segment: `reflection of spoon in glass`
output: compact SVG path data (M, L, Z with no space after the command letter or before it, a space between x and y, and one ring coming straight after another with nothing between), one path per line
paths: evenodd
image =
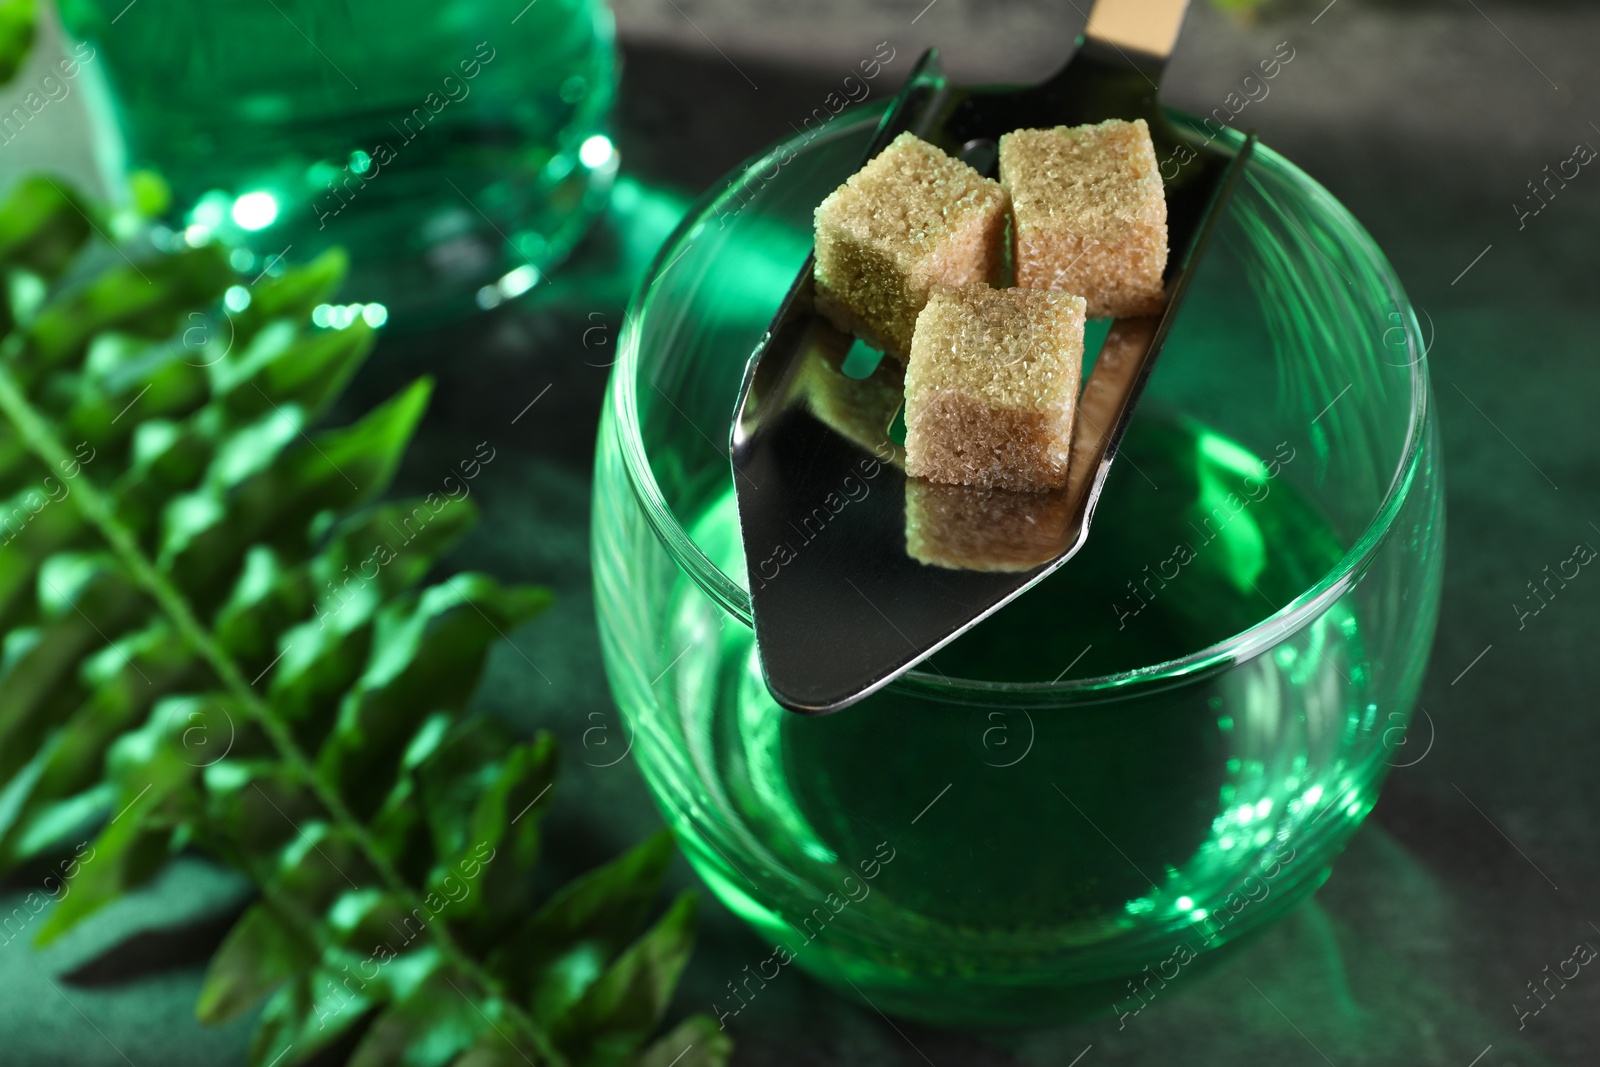
M1156 144L1166 195L1171 256L1165 280L1168 304L1159 318L1120 321L1079 402L1063 522L1045 501L1021 502L913 489L903 475L903 451L888 438L887 425L898 405L893 366L857 382L838 372L850 341L814 314L809 258L749 366L733 421L731 449L758 651L768 689L788 709L820 714L846 707L902 674L1042 579L1082 546L1099 492L1152 362L1169 332L1207 240L1254 141L1247 138L1235 153L1175 127L1165 116L1155 91L1182 20L1186 0L1097 0L1077 51L1060 73L1038 86L1019 89L962 88L944 78L934 51L924 57L885 116L865 159L907 131L991 171L998 137L1013 130L1143 117ZM1021 522L1029 543L1003 553L996 539L975 538L976 525ZM940 563L929 567L907 554L907 503L912 506L912 550Z

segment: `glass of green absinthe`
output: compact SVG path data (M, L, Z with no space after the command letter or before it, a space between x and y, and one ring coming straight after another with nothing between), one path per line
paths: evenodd
M618 163L606 126L616 89L615 29L604 0L542 0L521 10L468 2L256 0L60 0L61 17L76 46L92 110L101 118L104 167L113 174L146 167L162 175L173 194L165 222L179 242L198 243L219 235L244 246L235 265L248 276L343 245L353 268L337 313L425 319L498 303L531 287L570 250L604 200Z
M837 714L808 718L780 710L765 689L756 653L726 438L744 367L809 250L814 207L855 169L882 113L882 104L843 114L820 133L777 146L692 211L661 253L630 314L599 437L593 540L598 613L611 685L628 722L634 756L697 872L765 943L706 1006L726 1022L799 967L884 1011L949 1025L988 1026L1093 1014L1129 1020L1312 893L1369 810L1388 768L1416 761L1427 741L1407 734L1437 616L1442 565L1442 487L1423 341L1406 294L1369 236L1325 190L1269 148L1256 149L1140 403L1082 552L1054 575L888 688Z

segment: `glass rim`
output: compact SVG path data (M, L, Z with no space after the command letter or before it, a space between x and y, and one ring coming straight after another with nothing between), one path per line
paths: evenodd
M1257 142L1252 154L1275 162L1341 209L1405 326L1411 393L1406 438L1393 478L1367 526L1338 562L1305 590L1246 629L1186 655L1141 667L1090 677L1043 682L1005 682L959 678L914 668L890 684L951 700L971 701L1004 696L1119 699L1253 659L1321 616L1358 581L1387 538L1415 480L1431 413L1429 376L1415 312L1389 262L1368 233L1333 195L1286 157ZM780 140L729 171L732 181L714 186L695 201L655 254L629 301L608 396L610 416L630 488L653 531L673 560L700 589L743 625L754 628L749 594L705 554L670 510L652 469L639 428L636 379L640 357L639 328L661 275L682 254L683 246L716 208L734 199L752 176L792 148L797 153L818 139L838 139L888 107L888 99L846 109L809 138L802 134ZM1245 136L1228 127L1217 138L1236 151ZM1168 108L1174 120L1199 132L1199 120Z

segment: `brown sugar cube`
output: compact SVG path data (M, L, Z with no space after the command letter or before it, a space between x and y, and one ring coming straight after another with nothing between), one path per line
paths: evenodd
M906 474L940 482L1027 490L1059 487L1065 484L1082 366L1085 301L1080 296L1044 290L994 289L980 283L954 289L936 286L918 320L905 382Z
M1032 492L938 483L918 478L907 478L905 511L907 554L922 563L946 568L990 572L1018 572L1032 569L1059 557L1070 545L1072 495L1066 491Z
M961 285L977 281L996 281L1004 260L1004 239L1009 200L1000 184L909 133L903 133L820 204L815 213L815 304L817 311L839 327L904 362L908 358L915 322L933 284Z
M998 174L1013 203L1016 281L1023 288L1060 290L1084 296L1090 318L1159 314L1164 304L1162 277L1167 261L1167 211L1159 169L1146 122L1142 119L1131 122L1113 120L1091 125L1013 131L1000 137Z

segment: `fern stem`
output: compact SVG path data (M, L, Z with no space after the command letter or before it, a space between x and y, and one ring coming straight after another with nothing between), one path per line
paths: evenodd
M202 656L263 731L280 756L312 792L341 830L354 840L391 891L411 910L425 909L424 901L400 874L336 791L328 786L286 726L244 678L238 666L190 608L184 596L145 555L130 532L117 520L111 502L87 476L76 485L72 497L80 513L98 531L140 585L149 593L196 652ZM529 1040L548 1067L566 1067L566 1060L543 1030L505 991L501 983L465 951L442 922L430 930L442 956L503 1004L507 1019ZM0 411L13 423L27 448L50 468L65 470L74 459L18 386L9 369L0 364Z

